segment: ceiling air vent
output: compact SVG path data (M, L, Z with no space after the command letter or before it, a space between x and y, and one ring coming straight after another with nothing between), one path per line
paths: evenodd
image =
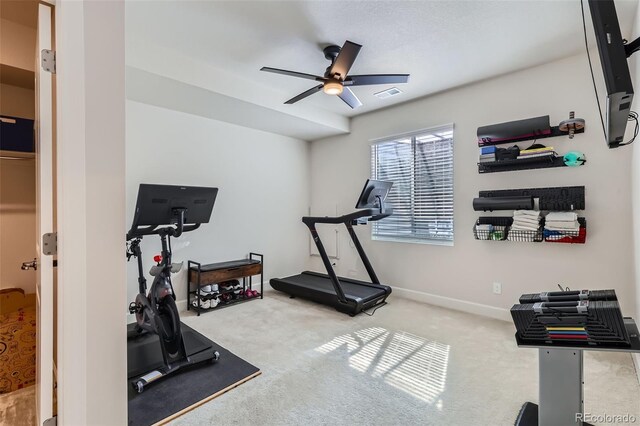
M377 93L373 95L381 99L386 99L393 96L400 94L403 91L395 87L393 87Z

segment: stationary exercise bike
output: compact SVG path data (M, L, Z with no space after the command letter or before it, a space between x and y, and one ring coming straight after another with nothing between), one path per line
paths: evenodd
M135 334L149 333L157 335L162 356L163 365L133 379L131 383L136 392L141 393L149 383L175 372L182 367L204 361L216 362L219 358L219 353L210 346L193 354L188 353L181 329L180 317L175 302L176 297L171 281L171 274L180 271L182 264L172 264L171 238L179 238L184 232L193 231L209 220L217 192L217 188L203 188L140 184L134 222L131 229L127 234L127 259L137 258L139 293L129 307L129 312L136 317ZM152 267L150 272L154 279L147 294L147 281L144 275L140 244L144 235L159 235L161 242L161 255L153 257L157 264ZM211 341L191 330L191 335L198 339L196 346L200 349ZM187 216L192 223L186 224Z

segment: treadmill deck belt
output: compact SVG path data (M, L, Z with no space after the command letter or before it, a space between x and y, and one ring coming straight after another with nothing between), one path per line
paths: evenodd
M387 287L348 278L339 277L339 281L347 299L363 302L382 297L387 293ZM304 272L300 274L284 278L278 279L279 282L310 290L315 292L319 292L335 296L336 294L334 287L328 275L311 272Z

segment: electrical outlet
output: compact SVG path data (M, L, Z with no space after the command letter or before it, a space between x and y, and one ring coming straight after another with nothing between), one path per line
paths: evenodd
M493 293L496 294L502 294L502 287L501 283L497 282L494 282L493 285Z

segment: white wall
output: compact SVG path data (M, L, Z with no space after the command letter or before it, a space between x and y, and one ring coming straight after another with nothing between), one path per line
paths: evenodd
M251 251L265 254L265 286L270 277L297 273L304 264L308 253L306 229L299 219L307 212L309 180L308 163L309 150L307 142L197 116L127 100L127 226L131 225L139 183L151 183L218 187L219 191L210 223L195 231L185 234L173 243L174 262L185 261L185 268L172 279L181 308L186 298L186 261L190 259L206 263L245 258ZM152 256L160 252L160 242L157 236L144 237L142 248L146 272L153 263ZM137 291L137 276L136 263L132 260L128 266L128 300L133 300Z
M585 55L581 55L449 91L416 101L356 117L353 121L351 134L312 142L311 151L311 205L325 210L337 204L342 213L351 211L364 181L370 174L370 151L369 140L451 122L455 123L455 176L455 243L454 247L371 241L369 228L359 230L365 247L382 281L396 287L501 308L509 308L522 293L557 289L557 283L574 288L616 288L625 314L633 314L634 300L631 226L630 171L630 150L609 150L605 147ZM473 223L483 213L473 211L472 202L479 190L559 186L586 185L587 245L475 241L472 234ZM479 175L476 166L478 154L476 131L478 126L549 114L553 126L568 117L570 109L587 121L587 132L570 141L566 136L539 141L563 153L575 149L585 153L589 162L583 167L522 171ZM365 277L354 249L349 246L347 232L341 232L341 257L336 269L343 275L356 268L360 277ZM503 295L492 294L493 281L502 283ZM318 258L311 258L309 264L316 270L322 269ZM437 303L444 299L426 298Z

